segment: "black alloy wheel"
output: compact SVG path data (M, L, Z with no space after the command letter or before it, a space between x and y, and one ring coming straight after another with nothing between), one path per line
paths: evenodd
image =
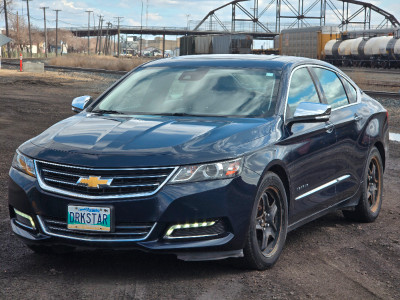
M381 166L376 156L374 156L371 160L368 167L367 180L366 185L367 183L367 198L369 206L371 212L376 212L378 208L381 201L381 190L382 186L381 181Z
M283 184L279 176L271 172L267 172L260 184L252 214L248 236L244 252L246 266L252 269L264 270L274 265L281 253L286 239L287 229L287 217L288 213L286 192Z
M272 252L276 250L277 243L281 226L282 216L282 209L279 197L279 193L275 187L269 186L263 193L259 199L257 210L257 215L255 220L257 240L261 251L265 256L269 256Z
M343 213L346 218L350 220L364 222L373 222L378 216L381 210L383 189L383 165L380 153L376 147L373 147L369 154L364 175L362 195L357 206L352 210L344 210Z

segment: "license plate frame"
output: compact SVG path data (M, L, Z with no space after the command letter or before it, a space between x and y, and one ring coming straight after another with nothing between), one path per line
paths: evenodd
M80 231L84 231L102 233L109 233L114 232L115 227L114 224L114 209L112 206L92 205L87 206L85 205L70 204L67 208L67 227L69 230ZM101 223L97 222L101 220Z

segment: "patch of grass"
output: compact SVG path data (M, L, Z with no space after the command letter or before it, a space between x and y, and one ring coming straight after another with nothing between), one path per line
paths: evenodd
M147 58L141 58L137 57L127 58L120 58L105 56L94 56L81 55L69 54L67 55L59 56L49 60L49 64L55 66L76 67L85 68L100 69L120 71L129 71L138 66L152 59Z

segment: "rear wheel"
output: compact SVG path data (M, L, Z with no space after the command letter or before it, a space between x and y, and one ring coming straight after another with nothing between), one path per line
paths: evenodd
M264 177L258 191L252 214L251 221L245 248L244 249L244 255L246 266L253 269L262 270L266 269L274 265L281 253L285 242L287 231L287 217L288 213L286 192L283 183L277 175L269 171Z
M383 183L383 166L381 157L378 150L375 146L374 148L372 148L368 158L366 168L364 172L364 176L363 185L362 195L357 206L356 206L354 211L343 211L344 216L349 219L352 220L364 222L373 222L378 217L381 207L382 203Z

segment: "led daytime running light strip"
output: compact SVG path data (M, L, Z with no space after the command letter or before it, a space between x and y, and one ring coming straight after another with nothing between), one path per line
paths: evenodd
M30 221L31 224L34 229L36 229L35 223L34 222L31 216L28 215L14 208L14 212L18 215Z
M167 237L172 235L171 234L176 230L179 229L185 229L203 227L207 227L212 226L217 222L215 221L211 221L207 222L194 223L188 224L190 223L184 224L178 224L171 226L168 230L166 234Z

